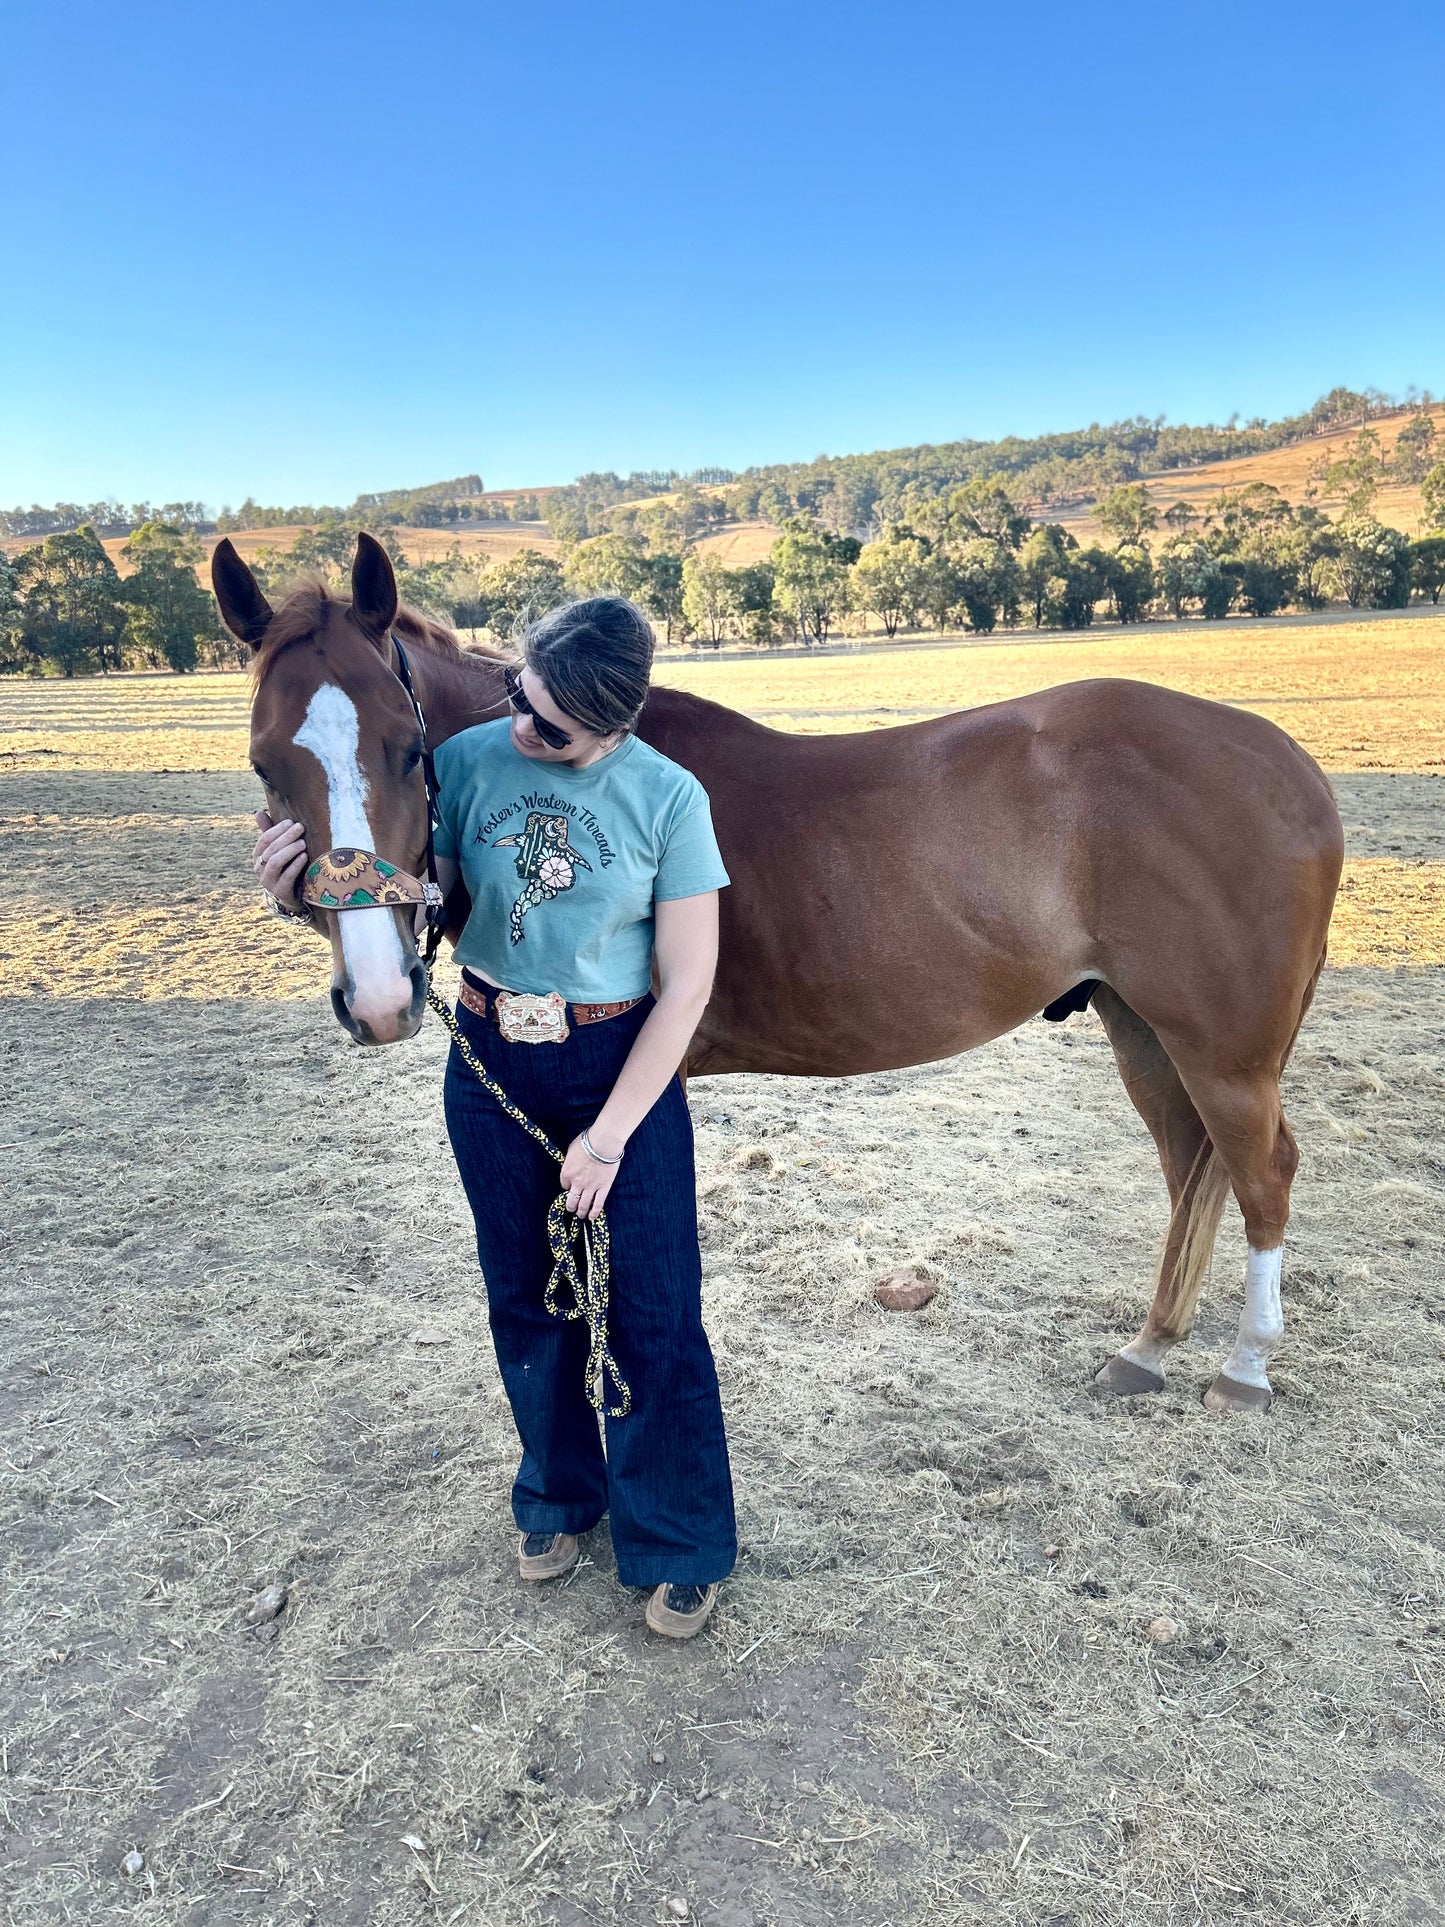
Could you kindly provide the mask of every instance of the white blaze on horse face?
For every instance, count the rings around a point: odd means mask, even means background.
[[[324,682],[314,693],[294,742],[314,755],[321,764],[327,778],[330,848],[350,847],[374,851],[373,833],[365,809],[368,787],[359,762],[358,716],[352,700],[336,685]],[[411,1001],[412,985],[404,973],[402,945],[393,911],[379,908],[351,910],[338,916],[345,964],[353,987],[352,1013],[368,1023],[379,1017],[391,1018]]]
[[[1268,1358],[1285,1330],[1281,1299],[1282,1246],[1266,1250],[1248,1249],[1245,1300],[1235,1347],[1223,1366],[1223,1375],[1239,1383],[1269,1390]]]

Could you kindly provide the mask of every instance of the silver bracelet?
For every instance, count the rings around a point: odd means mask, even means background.
[[[295,908],[289,907],[262,888],[263,901],[267,914],[279,920],[294,923],[314,924],[315,919],[309,905],[299,905]]]
[[[616,1157],[606,1157],[596,1151],[591,1142],[587,1129],[585,1127],[580,1134],[580,1140],[584,1150],[590,1158],[599,1163],[611,1167],[615,1167],[621,1163],[624,1153],[620,1151]]]

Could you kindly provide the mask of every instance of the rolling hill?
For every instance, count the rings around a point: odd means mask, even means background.
[[[1358,430],[1353,428],[1304,440],[1267,452],[1141,477],[1160,513],[1181,500],[1197,510],[1222,492],[1262,482],[1274,487],[1296,507],[1309,499],[1310,471],[1324,458],[1332,461],[1344,458]],[[1373,511],[1378,520],[1412,535],[1420,532],[1420,488],[1388,485],[1377,496]],[[1057,520],[1082,539],[1093,539],[1098,533],[1091,503],[1063,510],[1040,512],[1040,519]],[[1370,423],[1388,457],[1410,414],[1404,414]],[[1439,438],[1445,443],[1445,409],[1445,405],[1430,411]],[[1328,513],[1338,513],[1339,503],[1316,496]]]
[[[1181,500],[1198,511],[1220,494],[1258,483],[1271,485],[1295,506],[1314,499],[1330,513],[1339,513],[1339,502],[1321,494],[1310,473],[1321,464],[1346,457],[1359,428],[1356,423],[1273,448],[1203,463],[1145,472],[1140,478],[1160,513]],[[525,547],[556,555],[562,547],[545,522],[461,522],[441,527],[402,526],[395,531],[408,562],[416,564],[443,556],[453,547],[482,564],[507,558]],[[774,522],[756,517],[715,526],[696,541],[697,551],[715,554],[729,567],[765,560],[780,530]],[[1389,485],[1380,490],[1372,510],[1378,519],[1413,536],[1422,529],[1419,486]],[[1060,522],[1084,544],[1101,536],[1092,500],[1031,507],[1036,520]],[[287,549],[309,524],[299,524],[234,531],[231,538],[244,557],[267,548]],[[1389,458],[1413,411],[1405,409],[1370,420],[1384,455]],[[576,485],[555,485],[525,491],[545,510],[548,495],[574,493]],[[13,553],[39,539],[35,536],[0,536],[0,547]],[[122,555],[126,536],[105,537],[104,546],[125,573]],[[1445,446],[1445,406],[1430,408],[1440,446]],[[513,506],[523,492],[499,489],[482,498]],[[638,510],[675,499],[664,494],[628,502]],[[1021,494],[1028,483],[1026,469],[1013,479]],[[218,538],[207,537],[208,553]]]

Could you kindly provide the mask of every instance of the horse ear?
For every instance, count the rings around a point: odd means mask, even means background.
[[[375,641],[382,641],[390,630],[398,612],[398,593],[391,560],[380,543],[367,533],[359,532],[357,540],[357,549],[352,572],[352,615],[365,633]]]
[[[214,551],[211,563],[212,584],[225,625],[232,634],[255,649],[259,647],[273,614],[250,571],[228,538],[222,538]]]

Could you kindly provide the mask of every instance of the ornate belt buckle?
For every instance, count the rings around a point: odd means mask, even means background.
[[[566,1013],[566,1000],[557,992],[542,995],[501,991],[497,994],[495,1005],[501,1034],[507,1041],[531,1043],[563,1043],[570,1036]]]

